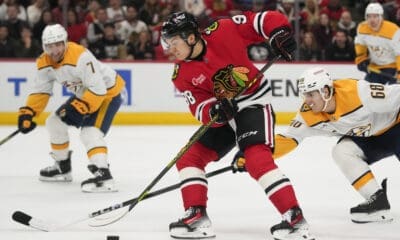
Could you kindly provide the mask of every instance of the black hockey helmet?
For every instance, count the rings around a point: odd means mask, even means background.
[[[185,12],[177,12],[172,14],[171,14],[166,21],[164,21],[161,32],[161,35],[163,39],[167,39],[178,35],[182,37],[185,41],[190,34],[194,34],[197,40],[200,38],[199,26],[195,18],[192,14]]]

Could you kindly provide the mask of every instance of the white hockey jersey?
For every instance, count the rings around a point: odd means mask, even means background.
[[[355,50],[357,56],[355,60],[356,64],[358,64],[363,61],[369,58],[371,63],[371,67],[376,68],[395,68],[400,71],[400,31],[399,27],[395,24],[391,22],[383,20],[381,27],[378,32],[373,31],[368,25],[366,21],[362,22],[358,26],[357,31],[357,35],[355,38]]]
[[[65,87],[79,98],[88,104],[90,113],[96,112],[105,98],[113,97],[119,94],[124,87],[125,83],[123,79],[110,67],[102,63],[95,58],[92,53],[82,46],[68,41],[68,45],[63,59],[59,62],[54,62],[47,54],[43,53],[37,60],[37,74],[32,92],[27,99],[27,105],[34,110],[37,116],[43,111],[47,104],[49,98],[52,93],[54,83],[57,82]]]
[[[335,112],[331,114],[323,112],[315,113],[304,103],[293,120],[285,133],[276,135],[276,147],[274,156],[279,157],[293,150],[304,138],[312,136],[341,136],[345,135],[352,136],[367,137],[381,134],[400,122],[399,110],[400,108],[400,85],[384,85],[368,82],[363,80],[347,79],[341,79],[334,82],[336,108]]]

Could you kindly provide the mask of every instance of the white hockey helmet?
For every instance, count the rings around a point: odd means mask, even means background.
[[[53,25],[47,25],[44,29],[42,33],[42,40],[43,50],[47,52],[46,49],[46,44],[50,44],[58,42],[64,42],[65,46],[67,46],[67,40],[68,36],[67,32],[63,26],[59,24],[55,24]]]
[[[333,82],[329,74],[324,68],[319,67],[316,67],[305,70],[302,74],[298,80],[298,83],[299,95],[303,95],[306,93],[317,90],[322,94],[323,96],[322,91],[326,85],[327,86],[331,89],[331,93],[332,95]]]
[[[383,8],[380,3],[369,3],[366,8],[365,13],[365,19],[366,19],[368,14],[377,14],[383,16],[384,12]]]

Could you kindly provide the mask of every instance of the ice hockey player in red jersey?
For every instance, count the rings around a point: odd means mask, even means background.
[[[226,19],[221,19],[213,23],[201,33],[195,18],[191,14],[184,12],[173,13],[164,23],[161,31],[164,48],[177,59],[172,79],[176,88],[185,96],[191,112],[204,125],[217,116],[217,120],[197,142],[193,144],[177,162],[176,166],[181,180],[181,191],[185,213],[183,217],[169,226],[171,236],[175,238],[208,238],[216,236],[206,211],[207,203],[207,180],[205,176],[205,165],[221,158],[237,144],[246,157],[246,168],[251,177],[255,179],[283,218],[282,222],[273,226],[270,231],[275,239],[314,239],[309,233],[307,223],[300,208],[290,181],[279,169],[272,158],[272,150],[274,146],[274,113],[270,104],[271,88],[269,81],[261,75],[255,79],[259,71],[247,57],[247,45],[268,40],[274,51],[288,61],[292,60],[292,53],[297,47],[287,20],[282,14],[273,11],[255,13],[249,12]],[[235,98],[246,86],[247,90]]]

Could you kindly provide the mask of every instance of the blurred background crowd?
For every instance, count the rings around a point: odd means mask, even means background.
[[[47,24],[60,23],[66,27],[70,41],[78,42],[91,50],[96,57],[103,60],[173,60],[163,50],[160,43],[160,30],[163,21],[171,12],[186,11],[196,16],[201,27],[205,28],[213,21],[219,18],[224,18],[239,14],[243,11],[250,10],[256,12],[267,10],[277,10],[286,15],[293,27],[298,43],[298,49],[296,53],[296,59],[302,61],[355,61],[354,40],[358,23],[364,20],[364,9],[369,2],[380,2],[384,9],[384,18],[399,25],[400,21],[400,0],[384,0],[378,1],[356,0],[225,0],[0,0],[0,58],[37,58],[42,51],[41,40],[41,33]],[[248,54],[253,61],[263,61],[271,57],[270,50],[266,43],[248,46]]]

